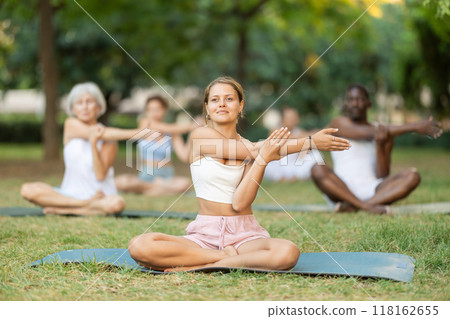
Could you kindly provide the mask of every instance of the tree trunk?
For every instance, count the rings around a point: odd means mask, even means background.
[[[428,21],[422,19],[415,22],[422,53],[423,59],[425,66],[425,73],[428,79],[427,83],[431,88],[433,95],[433,109],[440,119],[450,116],[450,95],[448,90],[448,86],[450,74],[450,63],[448,57],[448,52],[450,48],[449,44],[436,34],[430,26]]]
[[[58,110],[57,106],[59,81],[57,66],[55,59],[55,32],[53,24],[53,12],[54,8],[50,5],[50,0],[39,0],[39,14],[40,18],[39,31],[39,59],[41,68],[42,80],[46,102],[44,124],[42,129],[42,133],[44,145],[44,160],[55,160],[59,158],[59,135],[57,121],[57,114]]]
[[[237,55],[238,66],[237,75],[237,79],[243,87],[245,87],[246,77],[246,62],[248,54],[248,44],[247,46],[248,28],[246,22],[242,22],[242,23],[239,28],[239,32],[238,37],[239,39]]]
[[[246,68],[248,52],[248,43],[247,39],[248,35],[248,28],[246,22],[243,21],[239,27],[238,36],[237,59],[238,70],[237,71],[237,81],[241,84],[244,89],[246,88]],[[238,119],[238,132],[243,135],[245,131],[246,132],[249,125],[248,119],[245,117]]]

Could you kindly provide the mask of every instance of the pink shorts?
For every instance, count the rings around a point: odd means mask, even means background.
[[[254,216],[253,215],[226,216],[197,215],[196,219],[189,224],[186,229],[187,236],[182,236],[196,243],[203,248],[221,250],[225,247],[232,246],[236,249],[242,244],[251,240],[262,238],[270,238],[269,234],[264,228],[259,225]]]

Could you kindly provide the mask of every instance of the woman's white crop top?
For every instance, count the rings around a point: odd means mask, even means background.
[[[202,198],[211,201],[222,203],[231,204],[234,193],[242,178],[245,168],[245,164],[238,166],[231,166],[223,164],[210,157],[204,157],[190,164],[191,174],[194,186],[196,197]]]

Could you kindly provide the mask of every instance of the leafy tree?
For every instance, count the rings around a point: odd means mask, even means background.
[[[414,52],[410,57],[406,57],[403,61],[403,84],[401,88],[403,94],[408,97],[410,101],[419,103],[419,92],[424,84],[430,87],[433,95],[432,108],[439,117],[446,117],[450,116],[450,94],[448,88],[450,81],[450,62],[448,58],[450,51],[450,20],[447,18],[450,13],[450,1],[446,0],[432,1],[427,1],[409,0],[407,3],[410,11],[411,23],[416,32],[418,52]]]

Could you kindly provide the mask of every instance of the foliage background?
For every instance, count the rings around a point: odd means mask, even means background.
[[[108,99],[110,112],[102,120],[108,124],[120,99],[129,95],[132,88],[154,86],[154,81],[104,32],[106,31],[158,82],[174,91],[189,86],[196,86],[201,90],[215,77],[225,74],[233,76],[243,83],[248,95],[246,106],[247,118],[240,126],[252,138],[262,137],[265,133],[259,122],[250,126],[267,107],[273,103],[304,71],[309,69],[298,81],[273,107],[277,108],[290,103],[302,113],[304,127],[324,126],[338,113],[343,92],[349,83],[360,82],[366,85],[375,98],[377,93],[401,95],[398,108],[413,110],[424,116],[432,114],[441,119],[450,118],[450,63],[448,58],[450,51],[450,0],[329,0],[317,1],[295,0],[262,0],[234,1],[212,0],[170,2],[161,0],[138,2],[123,0],[110,1],[32,0],[25,2],[14,0],[3,0],[0,5],[0,90],[23,88],[45,88],[44,69],[38,53],[41,39],[39,9],[46,3],[51,6],[55,48],[44,48],[44,54],[54,49],[56,70],[59,80],[48,89],[59,97],[68,92],[75,82],[88,81],[98,82]],[[57,107],[48,106],[45,118],[51,123],[61,120]],[[53,138],[59,136],[56,125],[42,130],[53,130],[52,134],[43,134],[45,143],[58,143]],[[200,112],[200,101],[192,101],[183,107],[194,113]],[[420,93],[425,86],[430,89],[432,100],[425,105]],[[316,60],[344,31],[345,33],[320,60]],[[347,28],[369,7],[368,12],[346,32]],[[385,102],[374,99],[375,105],[383,110]]]

